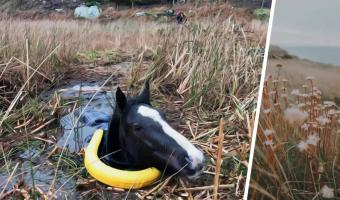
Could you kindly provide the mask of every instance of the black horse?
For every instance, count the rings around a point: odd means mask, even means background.
[[[165,170],[168,174],[177,172],[191,179],[195,179],[202,173],[204,158],[203,153],[192,144],[182,135],[172,128],[166,121],[166,117],[163,112],[152,107],[150,101],[149,83],[146,82],[142,91],[138,96],[128,99],[118,86],[116,93],[116,107],[110,123],[109,130],[105,135],[100,148],[100,156],[110,155],[104,158],[103,161],[112,166],[123,169],[141,169],[149,167],[156,167],[161,171]],[[120,153],[111,154],[118,150]]]

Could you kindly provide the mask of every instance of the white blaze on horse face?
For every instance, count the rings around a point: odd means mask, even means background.
[[[188,140],[169,125],[161,116],[158,111],[147,106],[141,105],[140,107],[139,105],[137,112],[141,115],[149,118],[160,124],[162,128],[165,133],[176,141],[187,153],[189,157],[190,161],[189,161],[191,165],[190,166],[191,168],[195,168],[200,165],[201,165],[204,159],[203,153],[199,150]]]

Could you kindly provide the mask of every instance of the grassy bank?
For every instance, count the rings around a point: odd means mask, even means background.
[[[289,79],[289,87],[294,88],[300,87],[302,85],[301,80],[308,76],[312,76],[315,77],[314,83],[323,92],[323,96],[325,100],[331,100],[340,103],[340,93],[337,87],[340,83],[340,81],[337,76],[340,72],[340,67],[315,62],[307,60],[295,59],[270,59],[268,62],[268,73],[275,75],[276,73],[276,65],[282,65],[281,75]]]

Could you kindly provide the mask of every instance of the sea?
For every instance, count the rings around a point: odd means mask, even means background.
[[[282,48],[286,50],[292,55],[298,56],[298,57],[302,59],[306,59],[322,63],[334,65],[340,67],[340,45],[339,47],[321,46],[281,46]]]

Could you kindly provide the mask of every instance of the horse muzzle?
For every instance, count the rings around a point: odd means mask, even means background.
[[[205,165],[204,160],[205,159],[195,159],[187,157],[185,159],[187,163],[185,169],[184,167],[183,174],[184,174],[191,180],[195,180],[200,177],[201,174],[203,173]]]

